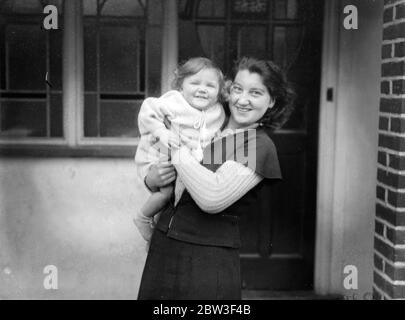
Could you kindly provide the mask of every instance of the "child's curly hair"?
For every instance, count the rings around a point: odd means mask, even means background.
[[[242,57],[236,64],[234,71],[235,76],[239,71],[246,70],[252,73],[257,73],[262,77],[263,83],[268,90],[270,95],[275,101],[274,107],[268,109],[261,119],[257,122],[273,131],[282,127],[288,120],[294,108],[294,104],[296,96],[295,92],[288,81],[285,74],[274,62],[270,61],[261,60],[249,57]]]
[[[185,78],[193,75],[199,72],[204,69],[213,69],[217,73],[218,77],[219,90],[218,97],[218,102],[223,104],[226,100],[225,79],[223,74],[219,67],[211,60],[207,58],[203,57],[194,57],[180,64],[174,72],[174,79],[172,83],[172,89],[178,90],[182,89],[183,82]]]

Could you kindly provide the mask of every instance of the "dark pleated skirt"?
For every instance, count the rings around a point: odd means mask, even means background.
[[[155,229],[151,242],[142,277],[138,296],[139,300],[241,300],[240,264],[239,249],[199,245],[181,241],[167,237],[162,231]]]

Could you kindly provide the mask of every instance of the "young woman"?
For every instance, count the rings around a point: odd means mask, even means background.
[[[272,141],[264,131],[264,126],[273,130],[280,127],[284,124],[291,112],[293,94],[281,70],[271,62],[244,57],[236,66],[236,74],[230,90],[229,103],[230,116],[220,137],[215,139],[204,151],[204,159],[200,164],[190,153],[189,149],[183,146],[172,152],[173,164],[186,189],[177,205],[169,204],[162,213],[153,233],[137,299],[241,299],[240,266],[239,249],[241,245],[238,222],[240,215],[258,210],[257,201],[265,181],[282,179],[276,150]],[[145,179],[148,188],[160,187],[172,179],[174,168],[169,164],[165,163],[151,168]]]

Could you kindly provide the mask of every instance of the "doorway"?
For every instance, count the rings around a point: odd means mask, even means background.
[[[217,62],[228,76],[235,61],[242,56],[252,56],[262,59],[271,59],[285,70],[297,93],[298,97],[295,110],[290,119],[283,128],[271,135],[277,149],[284,181],[268,188],[268,201],[260,212],[252,212],[241,217],[241,234],[243,246],[241,250],[242,288],[249,290],[312,290],[314,281],[314,255],[315,239],[317,154],[320,80],[322,41],[323,9],[324,2],[320,0],[251,0],[247,1],[215,0],[180,0],[179,5],[179,62],[194,56],[206,56]]]

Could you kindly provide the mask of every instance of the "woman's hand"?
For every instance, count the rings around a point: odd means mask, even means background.
[[[176,178],[176,172],[174,166],[169,162],[160,162],[157,164],[151,166],[147,175],[145,178],[145,183],[149,189],[153,192],[157,191],[159,187],[160,188],[168,185],[173,182]]]

